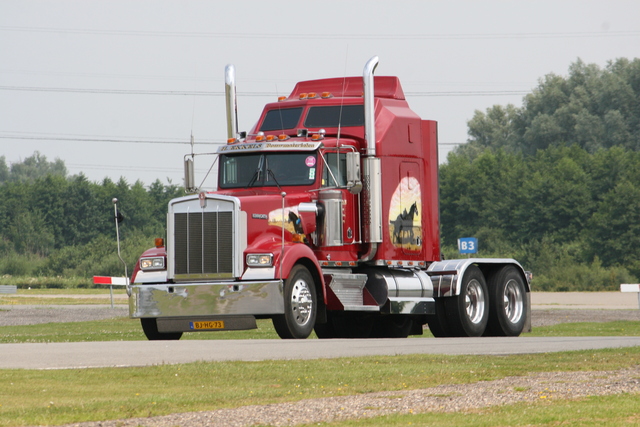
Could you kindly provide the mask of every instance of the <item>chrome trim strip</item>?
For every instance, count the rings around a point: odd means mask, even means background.
[[[435,314],[435,300],[432,298],[410,298],[405,297],[401,298],[389,298],[390,306],[390,314],[411,314],[416,315]]]
[[[136,276],[135,280],[134,285],[140,283],[167,283],[167,270],[153,271],[147,271],[139,270]]]

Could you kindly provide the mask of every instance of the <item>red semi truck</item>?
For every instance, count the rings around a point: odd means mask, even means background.
[[[228,143],[217,150],[218,190],[198,192],[193,183],[193,154],[185,157],[185,184],[190,195],[172,200],[168,206],[166,241],[145,252],[136,264],[129,289],[130,317],[139,318],[148,340],[179,339],[184,332],[256,328],[256,319],[270,318],[280,338],[306,339],[314,330],[319,338],[355,338],[400,337],[421,333],[426,324],[436,337],[493,335],[516,336],[530,328],[529,276],[516,260],[477,258],[443,260],[440,253],[439,226],[437,123],[422,119],[410,109],[397,77],[373,76],[379,60],[375,56],[368,61],[361,77],[334,78],[299,82],[290,95],[266,105],[255,126],[248,132],[238,132],[234,66],[228,65],[225,71]]]

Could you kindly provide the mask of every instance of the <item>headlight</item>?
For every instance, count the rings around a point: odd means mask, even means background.
[[[273,254],[248,254],[246,257],[246,262],[248,266],[255,267],[272,267]]]
[[[165,268],[164,257],[158,257],[154,258],[144,258],[140,260],[140,266],[141,270],[160,270]]]

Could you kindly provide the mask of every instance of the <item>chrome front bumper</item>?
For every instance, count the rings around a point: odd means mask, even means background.
[[[241,281],[239,282],[206,283],[166,284],[134,284],[130,287],[129,310],[130,318],[140,318],[213,317],[227,316],[250,315],[254,316],[284,314],[283,286],[281,281]]]

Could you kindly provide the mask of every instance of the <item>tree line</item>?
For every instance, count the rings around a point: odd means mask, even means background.
[[[477,110],[468,124],[469,142],[452,153],[440,170],[442,239],[451,256],[457,237],[478,236],[483,255],[513,256],[534,273],[534,284],[538,289],[615,290],[620,283],[635,281],[640,275],[640,60],[617,59],[604,68],[578,60],[570,66],[568,76],[546,75],[532,92],[525,97],[522,107],[496,105],[483,112]]]
[[[0,157],[0,274],[15,276],[40,276],[48,278],[60,276],[90,278],[94,275],[123,275],[123,267],[116,255],[116,246],[113,198],[117,198],[119,209],[126,219],[121,229],[123,254],[131,268],[142,251],[152,246],[153,238],[164,236],[167,201],[184,193],[177,185],[161,183],[158,179],[146,188],[140,181],[130,185],[123,177],[116,183],[106,177],[101,183],[90,182],[83,174],[68,176],[64,162],[59,159],[49,162],[46,157],[37,152],[32,156],[8,166],[4,157]]]

